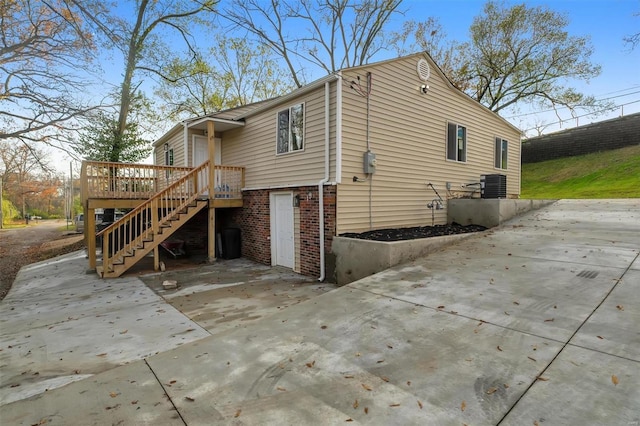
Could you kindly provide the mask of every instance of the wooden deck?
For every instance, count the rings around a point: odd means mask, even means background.
[[[103,241],[114,241],[119,236],[126,235],[119,250],[107,249],[107,244],[103,245],[103,273],[114,272],[116,263],[130,257],[141,258],[143,251],[147,252],[152,249],[157,258],[157,246],[195,213],[194,208],[209,207],[210,229],[215,229],[215,208],[243,207],[242,190],[244,183],[244,167],[215,165],[212,169],[208,161],[195,168],[104,162],[84,161],[81,170],[81,196],[85,220],[85,239],[89,256],[89,269],[97,269],[96,251],[95,210],[99,208],[132,209],[122,219],[112,224],[98,234],[103,237]],[[162,232],[162,228],[172,227],[173,231]],[[215,244],[215,239],[209,237],[210,244]],[[125,271],[129,266],[118,269]]]

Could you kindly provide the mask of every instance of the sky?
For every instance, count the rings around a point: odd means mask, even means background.
[[[559,110],[559,117],[552,111],[534,111],[524,108],[515,115],[503,114],[507,119],[530,136],[535,136],[542,124],[545,133],[561,130],[598,121],[640,112],[640,44],[633,51],[624,42],[624,38],[640,32],[640,0],[547,0],[543,1],[526,1],[527,6],[545,6],[568,16],[570,23],[567,29],[571,36],[589,36],[594,49],[591,60],[602,67],[602,74],[588,82],[573,81],[567,83],[581,92],[599,99],[607,98],[618,106],[615,110],[596,116],[573,118],[568,110]],[[445,30],[448,38],[461,42],[468,39],[469,29],[474,17],[480,14],[485,2],[477,0],[404,0],[401,7],[403,14],[394,16],[386,28],[390,31],[399,30],[405,20],[421,21],[433,17],[437,18]],[[111,82],[118,85],[122,70],[116,54],[103,57],[102,66]],[[396,56],[395,51],[391,49],[378,55],[373,60],[384,60]],[[310,74],[310,81],[323,76],[324,72],[320,70]],[[125,3],[120,3],[118,13],[130,13]],[[152,83],[147,81],[143,87],[152,95]],[[522,3],[508,0],[507,5]],[[175,123],[167,123],[166,129],[171,128]],[[157,138],[160,134],[152,136]]]
[[[601,74],[587,83],[583,82],[571,82],[571,86],[586,94],[594,96],[598,99],[609,98],[620,108],[596,117],[582,117],[573,120],[568,110],[561,110],[562,124],[554,112],[523,111],[517,116],[503,115],[511,122],[530,136],[536,136],[535,126],[539,123],[545,124],[544,133],[552,132],[611,118],[619,117],[623,111],[625,115],[640,112],[640,45],[633,51],[624,43],[623,39],[640,31],[640,0],[549,0],[547,1],[525,1],[528,6],[547,6],[553,10],[567,15],[570,23],[567,29],[571,36],[589,36],[594,49],[592,62],[602,67]],[[405,0],[404,5],[408,10],[405,16],[412,19],[423,20],[430,16],[438,17],[442,25],[450,38],[460,41],[468,40],[468,30],[473,20],[482,10],[485,1],[467,0]],[[508,1],[507,4],[518,4],[523,2]]]

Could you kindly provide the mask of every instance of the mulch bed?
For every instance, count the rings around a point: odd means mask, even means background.
[[[453,235],[483,231],[488,228],[478,225],[470,225],[464,226],[454,222],[454,223],[446,225],[425,226],[421,227],[401,228],[384,229],[369,231],[361,233],[344,233],[339,236],[344,237],[380,241],[398,241],[449,235]]]

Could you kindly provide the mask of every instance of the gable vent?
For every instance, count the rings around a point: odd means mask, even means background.
[[[417,72],[418,76],[421,80],[426,81],[429,79],[430,75],[430,68],[428,63],[426,59],[420,59],[417,63]]]

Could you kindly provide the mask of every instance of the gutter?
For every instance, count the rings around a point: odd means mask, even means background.
[[[324,233],[325,229],[324,224],[324,203],[323,190],[324,184],[329,181],[330,168],[330,115],[330,81],[326,81],[324,84],[325,90],[325,177],[318,182],[319,212],[319,235],[320,275],[318,279],[321,282],[325,280],[325,238]],[[338,81],[338,86],[340,85],[340,81]]]

